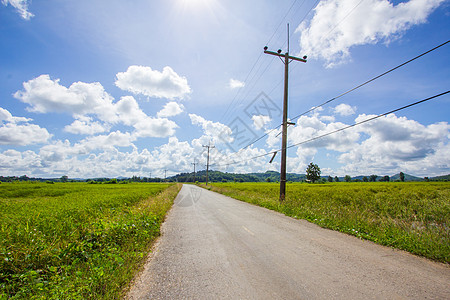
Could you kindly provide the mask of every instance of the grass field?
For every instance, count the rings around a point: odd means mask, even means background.
[[[234,198],[281,212],[289,216],[310,221],[324,227],[343,232],[384,245],[402,249],[421,256],[446,263],[450,263],[450,182],[425,182],[421,183],[344,183],[322,184],[305,184],[297,183],[287,184],[287,198],[281,205],[278,201],[279,193],[279,184],[273,183],[213,183],[211,189]]]
[[[63,183],[58,184],[32,183],[0,184],[0,299],[120,299],[130,281],[142,265],[154,239],[159,235],[160,225],[179,190],[179,185],[143,183],[135,184],[111,184]]]

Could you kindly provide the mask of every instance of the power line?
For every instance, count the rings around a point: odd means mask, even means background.
[[[293,121],[304,115],[305,115],[339,98],[343,97],[343,96],[352,92],[386,75],[395,70],[400,68],[421,57],[449,43],[450,43],[450,40],[445,42],[407,61],[371,79],[343,93],[324,102],[323,103],[308,110],[303,113],[291,118],[291,121]],[[239,151],[247,148],[253,144],[259,141],[263,138],[267,136],[272,132],[280,128],[283,125],[281,124],[267,132],[234,153],[240,152]],[[276,85],[278,86],[284,80],[282,80]]]
[[[448,91],[432,96],[422,100],[417,101],[408,105],[398,108],[382,114],[380,114],[370,118],[344,127],[309,139],[292,145],[287,146],[287,148],[291,148],[297,146],[308,143],[335,133],[340,132],[345,130],[379,118],[405,109],[437,98],[445,95],[450,93],[450,89]],[[227,166],[231,165],[238,164],[252,160],[279,152],[281,149],[276,150],[272,151],[256,156],[252,157],[248,159],[236,162],[232,162],[225,164],[211,164],[217,166]]]
[[[323,106],[341,97],[362,87],[373,81],[382,77],[395,70],[400,68],[421,57],[449,43],[450,41],[450,40],[447,40],[447,41],[411,59],[385,72],[349,90],[321,104],[310,109],[305,112],[294,117],[290,120],[294,120],[304,115],[317,109],[318,108]]]
[[[270,42],[275,35],[278,30],[283,23],[286,18],[298,0],[295,0],[290,7],[285,15],[282,19],[272,35],[269,39],[267,43],[265,44],[268,45],[270,44]],[[303,6],[303,3],[302,4]]]
[[[385,113],[381,114],[375,116],[359,122],[357,122],[353,124],[319,136],[291,145],[290,145],[286,148],[291,148],[297,146],[314,141],[315,140],[325,137],[330,135],[362,124],[379,118],[396,112],[405,109],[419,104],[439,97],[444,95],[450,93],[450,89],[449,91],[444,92],[434,96],[427,98],[399,108],[390,111]]]
[[[258,67],[251,78],[249,79],[250,75],[261,58],[262,52],[253,65],[250,71],[247,75],[244,81],[246,87],[239,89],[233,99],[230,103],[225,112],[220,119],[220,121],[226,118],[227,114],[231,113],[230,109],[234,106],[234,111],[239,104],[234,102],[238,99],[238,95],[243,93],[245,89],[248,91],[245,95],[240,102],[247,98],[257,83],[261,78],[273,62],[273,59],[269,61],[263,72],[254,80],[260,70],[262,65]],[[293,8],[298,0],[295,0],[290,7],[282,19],[272,35],[269,39],[266,45],[269,45],[271,41],[278,31],[278,30]],[[309,9],[302,19],[299,23],[300,24],[304,21],[311,11],[316,7],[320,0],[317,0]],[[295,11],[294,15],[299,11],[306,1],[307,0],[303,0],[298,9]],[[271,92],[279,85],[283,82],[281,80],[273,89]],[[294,30],[290,36],[292,36],[295,32]],[[286,40],[282,46],[283,48],[286,42]],[[250,83],[253,82],[253,84]]]
[[[298,0],[295,0],[290,7],[287,12],[281,20],[279,25],[277,27],[272,35],[266,44],[269,44],[270,42],[277,32],[279,28],[286,18]],[[227,115],[230,110],[231,107],[236,107],[236,105],[234,105],[235,100],[236,102],[237,97],[241,91],[241,89],[239,89],[236,93],[233,99],[230,103],[225,112],[222,116],[220,120],[222,120]],[[247,84],[247,80],[249,79],[250,75],[261,58],[263,53],[260,53],[260,54],[251,68],[244,80],[244,83]],[[255,75],[254,74],[250,81],[252,81],[256,74],[258,72],[255,72]],[[266,70],[271,63],[271,61],[268,66],[267,65]],[[256,81],[256,82],[260,79],[261,75]]]

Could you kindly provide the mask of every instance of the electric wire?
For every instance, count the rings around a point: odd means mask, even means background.
[[[431,52],[436,50],[441,47],[449,43],[450,43],[450,40],[447,40],[447,41],[421,54],[385,72],[349,90],[335,97],[328,100],[321,104],[310,109],[303,113],[291,118],[291,120],[295,120],[302,116],[319,108],[331,102],[336,100],[341,97],[354,91],[380,78],[392,72],[393,71],[398,69],[423,56]]]
[[[325,137],[348,129],[368,122],[393,113],[397,112],[416,105],[432,100],[450,93],[450,90],[438,94],[401,107],[387,112],[382,114],[377,115],[364,120],[341,128],[318,136],[305,140],[304,141],[287,146],[286,149],[294,147],[314,141]],[[248,159],[237,162],[232,162],[225,164],[209,164],[216,166],[227,166],[237,164],[239,164],[272,154],[282,151],[282,149],[271,151],[263,154],[252,157]]]
[[[227,115],[232,107],[236,107],[235,102],[238,98],[238,96],[241,92],[244,89],[240,88],[239,88],[229,105],[220,119],[221,122]],[[272,35],[266,44],[269,44],[277,32],[279,28],[286,18],[298,0],[294,0],[294,1],[282,19]],[[250,76],[250,75],[255,68],[262,56],[263,52],[262,51],[251,68],[244,80],[244,84],[248,86],[248,80]],[[255,72],[255,73],[250,80],[250,82],[251,82],[260,69],[260,66]],[[260,78],[263,75],[260,75],[256,81],[257,82]],[[268,66],[264,69],[267,70]],[[270,61],[269,66],[271,63]]]
[[[355,87],[339,95],[328,100],[317,106],[315,106],[301,114],[289,119],[292,121],[294,121],[300,117],[309,113],[323,106],[344,96],[345,95],[350,93],[378,79],[390,73],[395,70],[400,68],[429,53],[436,50],[441,47],[449,43],[450,43],[450,40],[447,41],[407,61],[379,75],[374,77]],[[236,153],[242,150],[247,148],[258,141],[267,136],[272,132],[280,128],[283,125],[281,124],[276,127],[270,130],[250,143],[243,147],[239,150],[234,153]],[[280,83],[283,81],[282,79]]]

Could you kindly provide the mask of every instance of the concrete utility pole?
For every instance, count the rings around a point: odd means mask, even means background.
[[[264,53],[284,58],[285,70],[283,107],[283,112],[282,135],[282,154],[281,159],[280,182],[280,202],[284,201],[286,192],[286,172],[287,142],[287,125],[296,125],[287,121],[288,99],[288,79],[289,71],[288,66],[291,61],[294,60],[306,63],[306,55],[302,58],[295,57],[289,55],[289,23],[287,26],[288,35],[287,36],[287,42],[288,48],[286,53],[282,55],[282,51],[280,48],[277,52],[269,51],[267,46],[264,47]]]
[[[207,145],[203,145],[204,148],[205,146],[208,150],[207,151],[207,163],[206,168],[207,166],[206,171],[206,185],[208,185],[208,179],[209,163],[209,158],[210,148],[215,148],[215,146],[211,146],[209,141],[209,144]]]
[[[196,181],[196,175],[195,168],[198,163],[197,164],[195,160],[193,161],[195,162],[190,164],[194,166],[194,184]]]
[[[167,170],[166,168],[164,171],[165,175],[164,180],[164,182],[167,182],[166,178]]]

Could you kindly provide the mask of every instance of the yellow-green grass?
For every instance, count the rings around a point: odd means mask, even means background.
[[[152,241],[159,235],[160,226],[181,186],[156,183],[122,184],[109,184],[65,183],[54,184],[36,183],[2,183],[0,187],[0,299],[118,299],[122,298],[128,285],[144,262],[151,248]]]
[[[450,182],[424,182],[422,183],[344,183],[322,184],[307,184],[295,183],[287,184],[287,193],[286,200],[282,203],[278,202],[279,194],[279,184],[273,183],[213,183],[211,189],[234,198],[278,211],[294,218],[305,219],[324,227],[343,232],[384,245],[408,251],[415,254],[446,263],[450,263]]]

